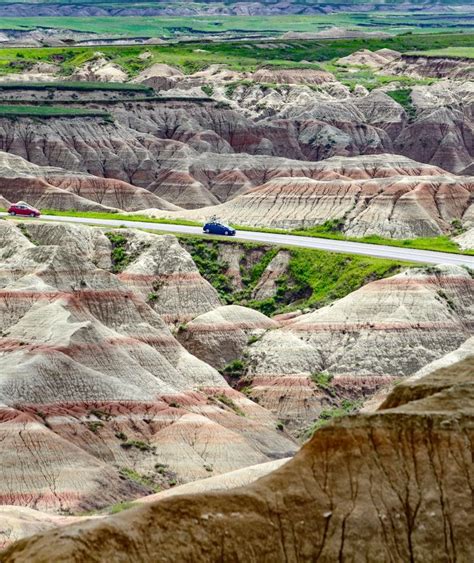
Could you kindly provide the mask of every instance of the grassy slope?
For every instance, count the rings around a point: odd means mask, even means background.
[[[436,49],[432,49],[424,51],[423,54],[424,56],[435,57],[451,57],[474,58],[474,46],[470,46],[460,47],[449,47]],[[420,54],[415,51],[414,52],[410,52],[406,53],[415,55]]]
[[[236,70],[247,71],[255,70],[260,65],[269,63],[283,65],[305,62],[305,66],[311,67],[311,63],[326,62],[345,56],[360,49],[370,49],[391,48],[402,52],[452,48],[473,49],[474,34],[452,33],[440,33],[438,34],[419,34],[403,35],[386,39],[349,39],[314,41],[300,41],[294,40],[281,42],[277,41],[264,43],[247,41],[235,43],[195,43],[164,45],[148,45],[124,47],[114,46],[101,46],[100,50],[112,61],[120,65],[133,76],[151,64],[157,62],[165,63],[182,68],[186,72],[193,72],[215,63],[223,63]],[[36,62],[41,61],[59,64],[64,74],[70,74],[76,68],[94,57],[98,47],[55,47],[53,48],[10,48],[0,49],[0,73],[20,72],[23,68],[28,69]],[[143,51],[149,51],[153,56],[145,62],[138,58]]]
[[[45,27],[118,36],[152,36],[171,37],[193,33],[207,34],[216,33],[255,33],[280,34],[288,31],[307,32],[314,32],[330,26],[356,28],[366,31],[375,30],[396,33],[414,31],[426,33],[440,28],[459,30],[468,29],[465,20],[457,14],[412,14],[388,13],[380,14],[372,12],[347,13],[326,14],[328,15],[286,16],[211,16],[189,17],[157,16],[127,16],[71,17],[67,16],[55,17],[40,17],[40,26]],[[6,17],[2,19],[2,29],[22,30],[34,29],[39,25],[38,18],[30,17]]]
[[[17,117],[45,118],[70,117],[99,117],[108,120],[112,119],[111,115],[105,111],[89,109],[83,109],[67,107],[35,106],[18,106],[0,105],[0,117],[16,118]]]
[[[295,248],[286,248],[290,255],[289,271],[276,280],[277,287],[276,296],[260,301],[251,299],[252,291],[258,283],[266,267],[281,247],[219,239],[210,240],[188,236],[182,238],[184,244],[192,256],[202,275],[216,288],[224,302],[245,305],[256,309],[268,315],[301,308],[319,308],[347,295],[366,283],[392,275],[411,264],[400,261],[367,257],[309,249]],[[224,244],[240,244],[242,248],[242,257],[240,264],[243,289],[238,292],[233,289],[232,281],[226,275],[228,265],[219,258],[219,247]],[[261,260],[249,268],[245,264],[245,252],[250,249],[257,249],[263,252]]]

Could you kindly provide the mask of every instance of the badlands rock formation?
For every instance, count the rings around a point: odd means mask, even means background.
[[[185,253],[175,237],[169,235],[158,237],[154,235],[138,231],[128,230],[121,230],[119,236],[125,237],[126,241],[124,249],[132,258],[131,262],[117,277],[135,293],[143,298],[167,323],[174,324],[186,322],[201,314],[205,314],[221,306],[220,300],[216,290],[200,275],[197,267],[188,253]]]
[[[279,324],[257,311],[236,305],[228,305],[213,310],[195,318],[189,323],[182,327],[177,337],[189,352],[221,371],[228,364],[240,358],[249,341],[260,338],[267,330],[278,328]]]
[[[409,384],[397,386],[381,409],[373,413],[342,418],[318,431],[293,459],[275,472],[246,487],[231,491],[174,497],[122,513],[108,519],[51,531],[16,543],[1,558],[6,563],[32,563],[51,560],[84,561],[122,560],[163,561],[174,559],[198,561],[242,560],[269,561],[303,561],[349,559],[388,561],[411,561],[469,560],[473,549],[471,529],[473,525],[472,500],[469,496],[472,448],[469,438],[473,424],[473,358]]]
[[[383,280],[372,282],[334,303],[317,311],[288,320],[281,329],[270,331],[247,348],[247,374],[244,378],[245,384],[251,386],[250,396],[294,427],[301,427],[315,419],[324,407],[334,404],[334,396],[359,397],[399,378],[409,376],[427,364],[455,350],[473,335],[474,327],[474,282],[471,273],[462,268],[440,266],[435,268],[413,269]],[[318,384],[312,376],[322,372],[333,376],[331,384],[332,390]]]
[[[472,224],[474,181],[472,177],[457,177],[436,167],[421,164],[401,156],[389,155],[375,155],[350,158],[335,157],[320,163],[292,170],[291,178],[286,171],[271,170],[264,185],[236,194],[232,200],[220,205],[176,214],[183,217],[204,220],[214,213],[226,221],[245,225],[284,228],[305,228],[335,219],[344,221],[342,229],[347,235],[358,237],[373,234],[393,238],[407,238],[439,235],[452,231],[452,221],[460,221],[468,225]]]
[[[16,541],[57,527],[61,527],[78,522],[83,523],[88,520],[104,518],[104,515],[82,516],[61,516],[40,511],[25,507],[10,505],[0,507],[0,550],[6,549],[10,545]],[[285,458],[252,466],[171,488],[155,494],[136,499],[133,503],[134,505],[152,503],[172,496],[193,494],[214,491],[223,491],[247,485],[277,469],[288,462],[290,458]]]
[[[98,177],[85,173],[68,171],[59,167],[43,166],[36,165],[21,157],[5,152],[0,152],[0,195],[3,199],[0,203],[0,207],[7,207],[6,201],[15,202],[21,200],[25,200],[32,205],[40,208],[63,210],[72,209],[82,211],[110,211],[118,208],[123,210],[134,211],[152,205],[160,209],[172,211],[180,208],[158,197],[146,190],[119,180]]]
[[[128,78],[127,73],[118,65],[110,62],[104,57],[103,53],[96,53],[94,58],[83,65],[76,70],[71,77],[71,80],[99,82],[125,82]]]
[[[5,448],[0,460],[0,474],[9,476],[0,480],[0,503],[53,511],[74,512],[105,506],[149,493],[155,489],[290,455],[296,449],[293,441],[276,427],[275,417],[230,387],[215,369],[188,353],[175,339],[165,323],[142,296],[145,273],[149,263],[149,278],[164,283],[158,298],[163,307],[177,302],[177,295],[189,295],[181,304],[183,318],[194,314],[196,303],[204,303],[199,312],[220,304],[213,289],[201,278],[188,254],[172,237],[134,237],[129,233],[110,233],[108,237],[94,229],[34,223],[19,229],[13,222],[0,221],[0,439]],[[128,238],[130,242],[118,252],[111,250]],[[132,275],[123,282],[116,271]],[[210,297],[203,302],[203,287]],[[174,262],[177,275],[170,270]]]

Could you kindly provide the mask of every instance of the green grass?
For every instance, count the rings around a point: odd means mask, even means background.
[[[0,83],[0,90],[47,90],[70,91],[105,91],[134,92],[154,94],[153,88],[138,84],[123,83],[77,82],[64,82],[58,81],[56,82],[41,82],[37,83],[27,82],[8,82]]]
[[[205,37],[207,34],[236,35],[240,36],[251,33],[256,33],[274,36],[290,31],[305,32],[315,32],[330,26],[336,26],[367,31],[379,30],[394,33],[413,31],[425,33],[441,28],[458,30],[468,28],[463,18],[456,14],[446,15],[441,19],[435,15],[426,16],[415,14],[408,15],[393,13],[380,14],[374,13],[336,13],[327,15],[255,16],[202,16],[198,17],[172,16],[99,16],[91,17],[69,16],[51,17],[45,16],[40,18],[41,26],[45,27],[114,36],[136,36],[172,38],[199,34]],[[3,17],[2,22],[2,29],[21,30],[37,29],[38,25],[38,17]]]
[[[472,44],[471,46],[459,47],[450,47],[435,49],[430,49],[423,52],[423,56],[434,57],[445,57],[468,58],[474,58],[474,47]],[[412,52],[408,52],[407,55],[419,55],[420,53],[416,51]]]
[[[408,76],[388,75],[381,75],[369,67],[363,66],[346,66],[340,65],[334,62],[323,63],[324,69],[334,74],[337,80],[349,87],[352,92],[356,85],[362,85],[370,91],[388,84],[395,82],[404,88],[408,88],[417,85],[428,85],[437,81],[433,78],[427,78],[419,79]]]
[[[333,420],[348,415],[356,413],[361,406],[362,402],[361,400],[342,399],[340,406],[334,406],[322,410],[317,420],[303,433],[303,438],[310,439],[317,430],[329,424]]]
[[[404,108],[410,120],[414,120],[416,116],[416,108],[413,104],[411,96],[411,89],[399,89],[397,90],[388,91],[387,94]]]
[[[108,121],[112,121],[112,116],[107,112],[99,110],[86,109],[66,107],[40,106],[20,106],[16,105],[12,106],[4,105],[0,105],[0,117],[15,118],[23,117],[36,118],[56,118],[65,117],[69,118],[86,117],[102,118]]]
[[[155,62],[165,63],[181,68],[184,72],[191,73],[215,63],[224,64],[233,69],[241,71],[252,71],[265,64],[281,65],[300,64],[311,67],[312,63],[327,62],[350,54],[361,49],[376,50],[382,48],[389,48],[404,52],[415,51],[420,52],[452,48],[464,49],[472,48],[474,33],[414,33],[396,36],[386,39],[346,39],[310,41],[293,40],[260,42],[251,40],[238,42],[202,43],[197,42],[181,44],[128,46],[101,46],[100,50],[107,59],[119,65],[132,76]],[[98,47],[10,48],[0,49],[0,73],[13,73],[27,70],[40,61],[59,64],[64,75],[71,74],[77,67],[94,58]],[[143,51],[151,52],[151,58],[145,61],[138,58]],[[89,26],[92,18],[87,18]]]
[[[366,257],[310,249],[296,248],[290,250],[291,256],[289,267],[290,280],[287,284],[287,290],[291,296],[309,296],[303,298],[302,305],[306,307],[314,307],[318,308],[343,297],[354,291],[366,283],[395,274],[409,264],[394,260]],[[286,302],[294,300],[286,298]]]

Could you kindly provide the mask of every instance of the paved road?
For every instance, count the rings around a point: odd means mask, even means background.
[[[243,241],[292,246],[339,252],[423,263],[437,264],[466,265],[474,269],[474,256],[470,256],[440,252],[429,251],[363,243],[300,236],[265,233],[254,231],[238,231],[236,238]],[[115,227],[122,226],[133,228],[140,228],[164,232],[200,235],[206,237],[202,232],[202,228],[181,225],[161,224],[149,222],[106,219],[98,219],[78,217],[54,216],[42,215],[42,219],[63,222],[87,224]]]

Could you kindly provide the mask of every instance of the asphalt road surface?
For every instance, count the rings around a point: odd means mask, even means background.
[[[255,231],[237,231],[235,238],[243,241],[288,246],[294,246],[327,251],[338,252],[429,264],[443,264],[468,266],[474,269],[474,256],[448,253],[372,244],[302,236],[267,233]],[[98,219],[81,217],[55,216],[42,215],[40,219],[61,222],[117,227],[123,226],[131,228],[139,228],[161,232],[198,235],[204,238],[210,236],[203,233],[201,227],[157,223],[142,221],[129,221],[121,219]],[[23,218],[27,221],[36,219]],[[0,213],[0,215],[8,215],[5,213]],[[235,237],[220,237],[224,238],[233,238]]]

